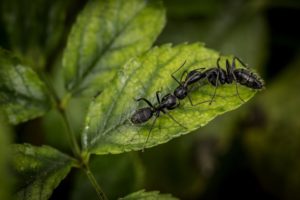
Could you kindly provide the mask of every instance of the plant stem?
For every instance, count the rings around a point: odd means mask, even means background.
[[[71,127],[68,119],[67,114],[65,110],[61,110],[60,108],[60,112],[67,128],[67,132],[68,136],[71,146],[71,148],[75,157],[81,160],[82,160],[81,158],[80,149],[78,144],[74,133]]]
[[[72,93],[66,93],[64,97],[61,100],[58,96],[50,81],[48,80],[46,75],[45,74],[41,74],[43,77],[45,81],[47,86],[55,101],[56,105],[56,107],[60,113],[63,119],[67,129],[67,132],[71,146],[72,151],[74,155],[78,161],[78,167],[83,169],[87,175],[89,180],[94,188],[97,194],[99,200],[108,200],[105,194],[102,190],[96,179],[91,171],[89,167],[89,156],[88,154],[86,158],[82,155],[74,133],[70,125],[67,114],[66,109],[70,99],[71,99],[72,95]]]
[[[97,194],[99,200],[108,200],[105,194],[102,190],[96,179],[90,169],[88,165],[86,163],[86,167],[85,172],[87,175]]]
[[[66,111],[66,109],[65,109],[70,98],[71,98],[71,94],[67,93],[61,101],[60,98],[59,98],[52,84],[49,80],[46,74],[41,72],[40,74],[47,86],[50,93],[55,101],[56,105],[56,107],[61,114],[65,124],[67,128],[67,132],[71,146],[71,148],[75,157],[79,159],[81,161],[80,149],[78,143],[77,143],[75,135],[70,126]]]

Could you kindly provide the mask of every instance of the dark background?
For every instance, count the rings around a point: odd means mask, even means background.
[[[166,144],[148,149],[144,153],[134,152],[123,154],[92,157],[92,168],[100,184],[111,199],[126,195],[139,189],[158,190],[164,193],[170,193],[182,199],[300,199],[300,106],[299,80],[300,68],[300,32],[299,28],[300,14],[300,1],[294,0],[244,0],[164,0],[167,13],[167,25],[155,44],[190,42],[200,41],[223,54],[235,54],[256,70],[266,81],[266,90],[260,92],[250,101],[237,110],[224,114],[196,132],[173,140]],[[29,2],[24,0],[1,0],[0,27],[0,47],[14,51],[39,70],[46,70],[58,84],[54,87],[59,88],[59,81],[55,77],[59,72],[61,55],[69,30],[77,15],[84,6],[86,1],[74,0],[61,1],[57,0],[52,1],[34,0]],[[15,127],[13,141],[19,143],[29,142],[36,145],[49,144],[67,153],[70,152],[62,123],[57,113],[52,111],[43,118],[33,120]],[[77,170],[73,170],[53,193],[51,199],[96,199],[96,195],[86,177]],[[70,103],[74,107],[72,121],[74,127],[79,133],[86,108],[81,104],[83,100],[76,100]]]

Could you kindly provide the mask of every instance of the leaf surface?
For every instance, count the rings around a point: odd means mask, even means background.
[[[0,49],[0,109],[4,111],[8,117],[9,121],[14,124],[17,124],[37,117],[42,115],[46,112],[51,108],[51,99],[47,90],[43,82],[39,78],[37,74],[30,68],[24,65],[15,57],[11,55],[7,52]]]
[[[139,108],[148,106],[143,102],[137,102],[133,100],[142,97],[146,98],[154,105],[157,101],[155,95],[155,91],[161,91],[162,96],[173,92],[178,85],[171,77],[171,73],[175,71],[186,61],[186,63],[182,70],[175,75],[179,78],[184,70],[190,70],[202,67],[208,68],[216,66],[216,62],[219,55],[217,52],[206,48],[201,44],[196,43],[194,44],[184,44],[173,47],[169,45],[154,48],[145,54],[128,62],[111,83],[91,104],[86,119],[82,139],[84,151],[98,154],[115,153],[142,149],[150,130],[154,117],[144,124],[139,125],[131,123],[129,120],[134,112]],[[191,106],[187,98],[181,101],[179,107],[169,112],[173,117],[187,128],[183,128],[176,123],[167,115],[162,114],[156,121],[148,141],[145,146],[150,147],[166,142],[175,137],[189,133],[205,125],[210,121],[219,115],[234,109],[243,104],[236,94],[236,88],[235,84],[220,86],[217,91],[215,100],[212,105],[205,103],[195,106]],[[209,84],[199,87],[196,83],[194,89],[190,89],[190,96],[194,104],[205,101],[211,100],[215,88]],[[250,89],[239,85],[239,94],[246,102],[256,93]],[[222,56],[220,64],[224,67],[226,58],[231,59],[233,57],[226,57]]]
[[[63,60],[64,73],[66,82],[67,89],[73,93],[79,93],[85,89],[92,94],[102,89],[112,78],[115,74],[115,70],[122,66],[128,59],[141,53],[150,48],[153,42],[164,26],[165,22],[165,11],[162,5],[161,1],[129,0],[124,1],[114,0],[101,1],[99,0],[92,0],[87,5],[78,18],[69,36],[67,46],[64,53]]]
[[[16,144],[12,146],[12,163],[13,171],[15,172],[17,180],[16,189],[17,187],[16,195],[16,199],[29,200],[33,200],[48,199],[53,191],[69,172],[74,162],[70,157],[49,146],[35,147],[28,144]]]

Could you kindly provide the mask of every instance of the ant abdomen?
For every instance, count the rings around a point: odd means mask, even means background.
[[[132,115],[131,119],[130,119],[133,124],[138,124],[146,122],[153,116],[153,112],[151,107],[146,107],[144,108],[139,109]]]
[[[234,74],[238,83],[242,85],[246,86],[253,89],[262,89],[263,87],[263,83],[259,80],[255,74],[247,70],[243,69],[236,69],[235,71],[234,69]]]

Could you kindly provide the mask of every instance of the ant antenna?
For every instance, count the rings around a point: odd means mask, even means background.
[[[185,65],[186,61],[187,60],[185,60],[182,65],[178,68],[177,69],[177,70],[172,73],[171,76],[180,86],[181,84],[181,82],[177,80],[175,76],[173,75],[177,72]]]
[[[176,123],[180,126],[185,129],[188,129],[180,123],[170,114],[166,112],[163,113],[169,116],[167,117],[169,117]]]
[[[146,139],[146,140],[143,145],[142,150],[142,152],[144,152],[145,146],[148,141],[150,137],[151,132],[153,128],[157,118],[159,117],[157,116],[156,116],[152,124],[151,123],[151,127]]]

